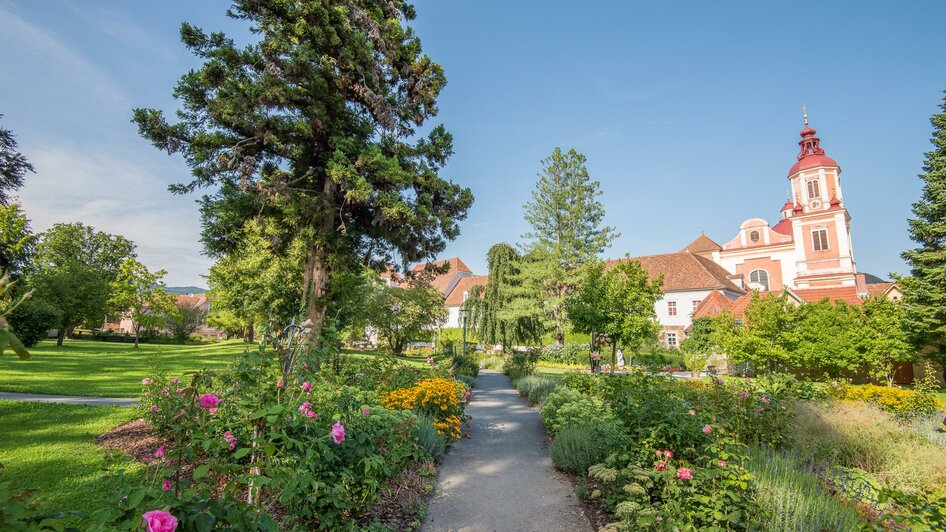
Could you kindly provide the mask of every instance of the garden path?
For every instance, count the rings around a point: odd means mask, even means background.
[[[51,403],[78,405],[107,406],[121,406],[125,407],[132,406],[136,403],[136,399],[101,397],[94,397],[61,395],[0,392],[0,400]]]
[[[554,470],[547,448],[547,438],[537,409],[531,407],[517,393],[505,375],[485,370],[480,373],[466,413],[472,416],[470,438],[458,441],[446,456],[439,470],[437,490],[429,505],[421,531],[544,531],[563,530],[574,531],[591,530],[568,479]]]

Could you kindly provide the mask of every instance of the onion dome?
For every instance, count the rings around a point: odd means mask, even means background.
[[[830,201],[830,206],[833,207],[837,207],[841,205],[841,201],[835,196],[832,196],[832,198]]]
[[[808,125],[807,114],[805,114],[805,128],[799,133],[802,138],[799,142],[800,150],[797,156],[798,161],[791,168],[788,175],[791,176],[802,170],[825,166],[838,167],[838,164],[831,158],[825,155],[825,151],[820,145],[820,140],[816,135],[816,130]]]
[[[803,212],[803,207],[800,202],[796,202],[793,209],[793,214],[795,214]]]

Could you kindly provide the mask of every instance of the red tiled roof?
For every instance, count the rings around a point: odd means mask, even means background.
[[[413,273],[420,273],[426,268],[428,264],[435,267],[439,267],[448,264],[449,268],[443,273],[439,274],[432,279],[430,284],[445,296],[451,282],[458,272],[468,273],[472,273],[470,269],[457,257],[434,262],[417,265],[413,267]]]
[[[860,305],[864,300],[857,295],[857,290],[856,286],[843,286],[845,287],[822,288],[796,289],[792,291],[799,296],[804,301],[809,303],[821,301],[826,298],[834,302],[840,300],[853,305]]]
[[[705,316],[713,316],[732,309],[733,301],[721,291],[716,290],[711,293],[701,301],[693,313],[693,320]]]
[[[778,222],[776,225],[772,227],[772,231],[788,236],[793,237],[792,227],[792,223],[790,219],[786,218]]]
[[[718,251],[722,249],[720,245],[705,235],[702,234],[687,245],[680,251],[689,251],[693,253],[703,253],[707,252]]]
[[[868,295],[882,295],[886,293],[891,287],[895,286],[895,283],[889,282],[884,282],[880,283],[866,284]]]
[[[464,300],[463,296],[464,292],[470,292],[474,286],[486,286],[489,277],[485,275],[474,275],[474,276],[462,278],[456,285],[450,293],[445,299],[445,306],[459,306],[463,304]]]
[[[633,257],[629,260],[637,260],[652,279],[662,273],[664,277],[662,288],[664,292],[673,291],[711,289],[722,289],[740,293],[745,292],[729,279],[730,273],[711,260],[686,251],[682,252],[638,257]],[[610,267],[618,263],[630,259],[615,259],[607,262],[606,267]]]

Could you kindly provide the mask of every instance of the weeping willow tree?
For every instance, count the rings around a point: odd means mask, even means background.
[[[489,279],[485,286],[474,287],[467,304],[470,309],[473,328],[481,341],[492,344],[501,344],[503,351],[508,351],[513,345],[537,342],[541,337],[540,325],[531,315],[520,313],[513,304],[521,257],[514,247],[506,243],[498,243],[491,247],[487,255]]]

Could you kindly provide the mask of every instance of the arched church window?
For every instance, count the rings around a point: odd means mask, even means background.
[[[761,287],[761,290],[765,291],[769,291],[769,277],[767,271],[760,269],[751,272],[749,276],[750,284],[755,284]]]
[[[820,185],[818,179],[807,180],[807,189],[809,198],[821,198],[820,189]]]
[[[750,232],[749,237],[750,241],[754,243],[755,243],[759,242],[760,238],[760,232],[755,230]]]

